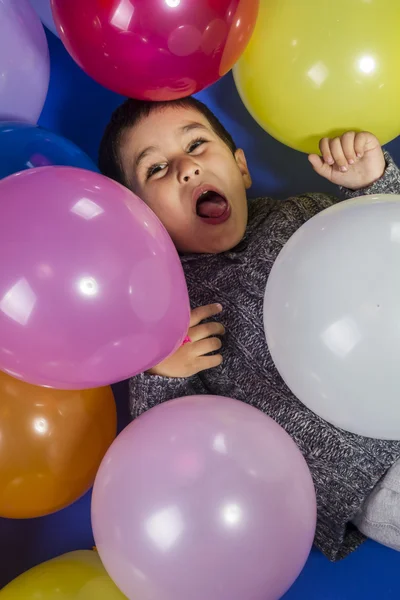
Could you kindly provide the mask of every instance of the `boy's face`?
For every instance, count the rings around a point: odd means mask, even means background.
[[[247,223],[247,210],[246,189],[250,187],[251,181],[243,152],[239,149],[234,156],[228,147],[213,130],[207,119],[194,108],[166,107],[153,111],[123,135],[121,151],[122,164],[126,178],[132,190],[149,205],[165,226],[179,251],[183,253],[218,253],[226,251],[237,245],[243,237]]]

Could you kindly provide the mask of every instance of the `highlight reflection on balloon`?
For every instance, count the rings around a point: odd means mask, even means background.
[[[152,211],[126,188],[97,173],[68,167],[42,167],[18,173],[0,181],[0,250],[4,263],[0,276],[0,369],[15,377],[33,384],[63,389],[85,389],[105,385],[126,379],[161,362],[181,344],[187,332],[189,321],[189,303],[185,279],[177,252],[167,232]]]
[[[118,0],[114,2],[99,2],[95,0],[52,0],[54,16],[62,40],[72,57],[90,76],[103,85],[125,96],[151,100],[172,100],[195,93],[214,82],[230,70],[245,48],[253,31],[258,12],[259,0],[145,0]]]
[[[282,596],[299,574],[308,556],[313,541],[316,521],[316,499],[310,472],[299,450],[287,434],[274,421],[251,406],[235,400],[212,396],[194,396],[171,401],[152,409],[129,425],[115,441],[104,458],[95,481],[92,500],[92,521],[96,547],[109,574],[130,600],[152,600],[156,599],[193,600],[215,599],[222,600],[276,600]]]
[[[266,289],[264,315],[266,335],[271,355],[282,377],[300,401],[324,419],[336,426],[357,434],[382,439],[400,439],[400,406],[399,402],[400,374],[398,359],[400,355],[400,196],[387,196],[383,195],[360,198],[338,204],[322,212],[302,226],[283,248],[271,271]]]
[[[0,516],[10,518],[29,518],[41,516],[57,511],[75,501],[91,487],[100,462],[116,434],[116,408],[112,392],[110,387],[80,391],[62,391],[32,386],[12,378],[0,371]]]
[[[121,593],[106,573],[97,552],[89,550],[83,550],[68,553],[36,566],[18,577],[2,589],[0,593],[1,600],[47,600],[54,600],[58,598],[67,600],[124,600],[125,596]]]
[[[348,130],[373,132],[383,145],[400,134],[400,113],[398,109],[398,100],[400,96],[400,80],[398,76],[398,58],[400,54],[400,13],[398,0],[309,0],[303,3],[296,0],[265,0],[261,5],[259,17],[252,39],[234,71],[235,81],[243,102],[257,122],[272,136],[289,146],[307,153],[318,152],[318,142],[323,136],[334,137]]]

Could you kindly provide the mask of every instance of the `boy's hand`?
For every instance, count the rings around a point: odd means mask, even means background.
[[[190,328],[188,332],[188,337],[190,341],[181,346],[174,354],[152,369],[147,372],[150,374],[173,378],[186,378],[205,370],[213,368],[220,365],[223,361],[221,354],[211,355],[208,354],[219,350],[222,346],[221,340],[217,337],[224,334],[225,330],[222,324],[215,322],[201,323],[206,319],[208,319],[218,314],[222,311],[222,306],[217,304],[200,307],[195,309],[191,313]]]
[[[333,183],[355,190],[367,187],[382,177],[384,173],[386,164],[382,149],[378,140],[375,136],[367,132],[358,133],[352,132],[347,132],[339,138],[323,138],[320,142],[321,157],[315,154],[309,155],[309,160],[316,172]]]

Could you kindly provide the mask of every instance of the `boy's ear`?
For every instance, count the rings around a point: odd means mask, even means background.
[[[250,188],[252,184],[252,180],[247,164],[246,158],[243,149],[238,149],[235,153],[235,159],[243,178],[244,184],[246,189]]]

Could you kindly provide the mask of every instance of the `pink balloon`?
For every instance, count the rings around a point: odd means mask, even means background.
[[[189,321],[189,304],[185,279],[178,255],[167,232],[152,211],[137,197],[124,187],[99,174],[75,168],[50,166],[25,171],[0,180],[0,254],[3,260],[0,275],[0,369],[15,377],[36,385],[43,385],[63,389],[81,389],[101,386],[124,379],[147,369],[163,360],[179,346],[187,333]]]
[[[251,406],[235,400],[213,396],[194,396],[171,401],[154,408],[129,425],[111,446],[103,461],[95,481],[92,504],[92,521],[96,545],[108,573],[129,600],[275,600],[283,595],[300,573],[311,549],[316,526],[316,500],[312,479],[305,461],[291,438],[271,419]]]

